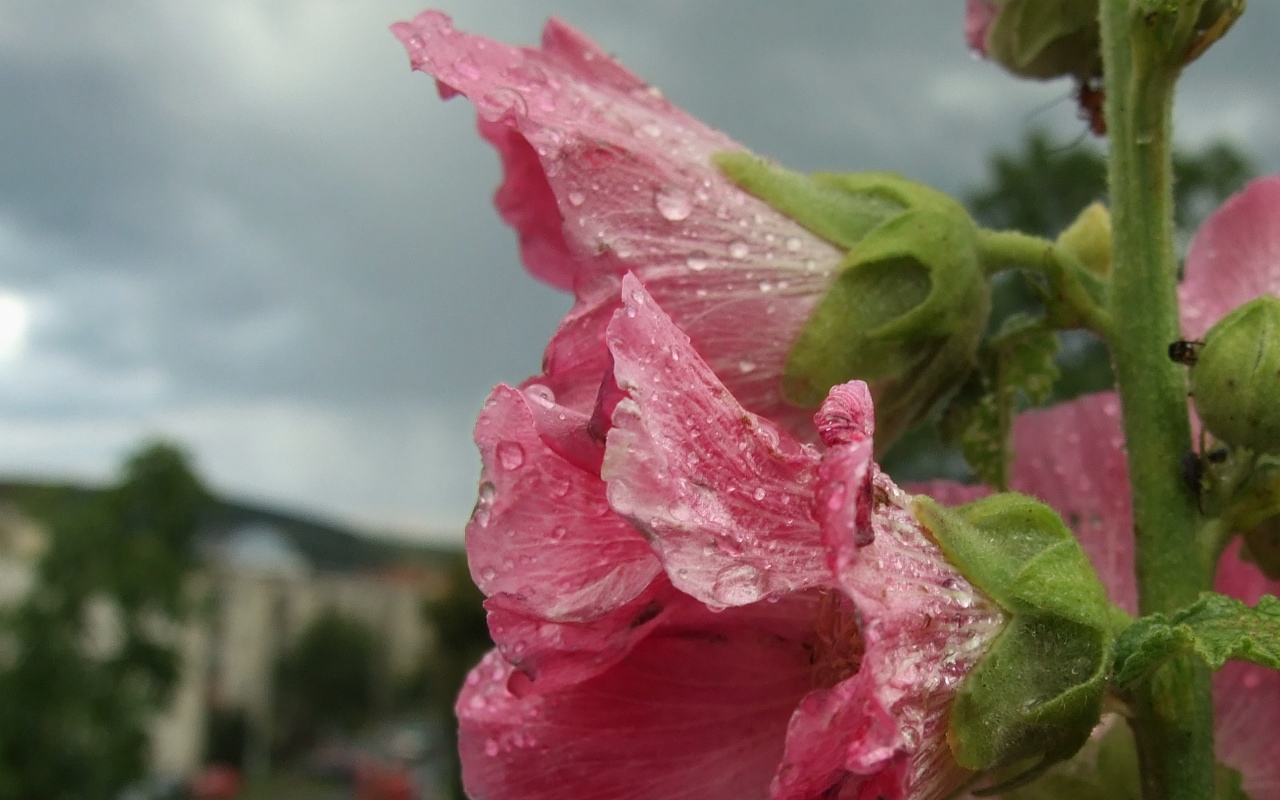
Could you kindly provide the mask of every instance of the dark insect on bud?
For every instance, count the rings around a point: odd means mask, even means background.
[[[1104,109],[1105,101],[1105,91],[1100,77],[1088,78],[1077,82],[1076,99],[1080,118],[1088,124],[1091,133],[1098,137],[1106,137],[1107,131]]]
[[[1185,487],[1189,493],[1196,497],[1199,503],[1202,488],[1202,484],[1205,470],[1203,461],[1198,453],[1193,450],[1185,453],[1181,460],[1180,469],[1182,479]]]
[[[1168,348],[1168,357],[1175,362],[1190,367],[1195,365],[1198,361],[1200,352],[1204,345],[1202,341],[1190,340],[1178,340],[1171,343]]]

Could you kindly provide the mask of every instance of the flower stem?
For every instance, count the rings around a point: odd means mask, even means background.
[[[1113,273],[1110,297],[1111,347],[1122,404],[1132,490],[1140,609],[1143,614],[1174,611],[1195,601],[1200,591],[1210,588],[1211,570],[1197,541],[1198,518],[1195,503],[1181,481],[1180,465],[1191,444],[1184,375],[1166,356],[1168,344],[1179,337],[1172,203],[1171,116],[1174,91],[1190,29],[1185,21],[1198,11],[1199,2],[1166,3],[1144,11],[1142,0],[1102,0],[1100,14],[1106,92],[1106,116],[1111,145],[1109,171],[1113,225]],[[1147,800],[1207,800],[1213,796],[1214,768],[1210,674],[1207,665],[1191,656],[1170,663],[1134,692],[1132,718]]]

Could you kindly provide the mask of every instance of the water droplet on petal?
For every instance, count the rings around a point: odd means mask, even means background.
[[[763,501],[766,495],[766,490],[758,486],[753,493],[753,498],[758,502]]]
[[[800,239],[796,237],[790,237],[785,241],[785,246],[788,251],[795,252],[800,250],[802,246],[802,243]]]
[[[660,125],[655,122],[651,121],[644,123],[641,127],[641,131],[650,137],[659,138],[662,134],[662,130]]]
[[[686,266],[691,270],[695,272],[701,272],[708,268],[709,262],[706,252],[696,251],[688,256],[686,260]]]
[[[492,567],[484,567],[481,572],[481,578],[486,581],[493,581],[496,577],[496,570]]]
[[[500,749],[498,742],[493,739],[487,739],[484,746],[484,751],[487,756],[492,757],[498,756]]]
[[[733,564],[722,569],[717,575],[711,593],[722,603],[732,606],[745,605],[759,601],[764,594],[765,576],[761,571],[749,564]]]
[[[480,78],[482,73],[477,64],[468,56],[465,55],[454,61],[453,66],[456,71],[464,77],[472,80],[476,80]]]
[[[744,360],[738,362],[738,370],[743,374],[748,374],[756,370],[758,366],[753,362]]]
[[[526,102],[520,92],[510,87],[501,86],[484,95],[483,102],[491,105],[504,114],[512,114],[518,117],[525,117],[528,113]],[[540,154],[546,155],[544,148],[539,148]]]
[[[568,193],[567,198],[571,206],[578,207],[584,203],[586,198],[583,192],[574,190]]]
[[[732,258],[741,260],[747,257],[750,251],[748,244],[742,240],[734,240],[729,245],[729,253]]]
[[[523,465],[525,460],[525,453],[521,445],[515,442],[500,442],[497,447],[497,454],[500,462],[504,469],[511,470],[517,469]]]
[[[677,187],[664,187],[655,194],[655,205],[661,216],[668,221],[677,222],[688,218],[692,211],[692,202],[688,193]]]

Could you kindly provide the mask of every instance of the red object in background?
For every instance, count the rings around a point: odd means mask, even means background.
[[[193,778],[190,789],[191,797],[195,800],[234,800],[239,794],[241,787],[241,777],[239,771],[233,767],[225,765],[208,765]]]
[[[367,759],[356,770],[356,800],[416,800],[417,795],[412,774],[406,768],[395,766],[387,766]]]

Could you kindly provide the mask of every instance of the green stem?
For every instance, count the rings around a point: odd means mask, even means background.
[[[1106,295],[1105,283],[1086,268],[1075,256],[1052,241],[1016,231],[995,231],[982,229],[978,239],[979,254],[985,273],[991,275],[1008,269],[1024,269],[1043,275],[1053,291],[1049,311],[1055,326],[1061,328],[1085,327],[1106,338],[1110,330],[1110,318],[1103,305]]]
[[[1144,12],[1134,0],[1102,0],[1100,16],[1107,96],[1106,115],[1111,147],[1109,171],[1113,225],[1113,272],[1110,299],[1113,332],[1110,342],[1122,404],[1132,492],[1140,609],[1143,614],[1174,611],[1195,601],[1201,591],[1210,588],[1211,572],[1197,541],[1198,516],[1194,499],[1183,485],[1179,465],[1191,446],[1184,374],[1167,357],[1167,345],[1179,337],[1172,207],[1171,117],[1174,89],[1185,49],[1186,19],[1197,12],[1199,3],[1164,4]],[[1147,800],[1209,800],[1213,795],[1215,762],[1213,749],[1210,674],[1206,664],[1187,656],[1165,666],[1134,692],[1132,718]]]

